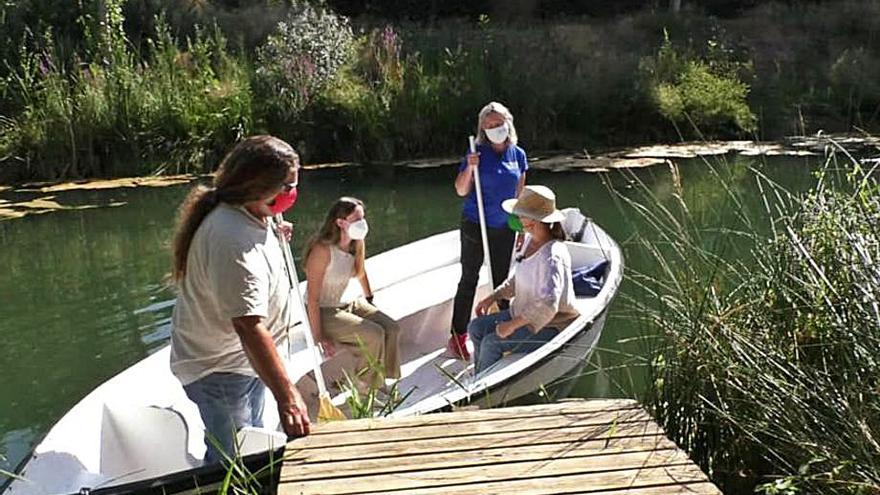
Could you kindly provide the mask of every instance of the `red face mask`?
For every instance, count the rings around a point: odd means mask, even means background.
[[[297,199],[298,195],[298,190],[296,186],[293,187],[276,195],[273,201],[273,204],[270,205],[270,209],[273,215],[281,214],[293,206]]]

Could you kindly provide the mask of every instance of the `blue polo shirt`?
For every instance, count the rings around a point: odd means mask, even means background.
[[[502,201],[516,197],[517,187],[520,179],[528,169],[528,163],[525,151],[517,145],[508,146],[504,152],[498,153],[492,149],[491,144],[477,144],[477,150],[480,154],[480,161],[477,169],[480,175],[483,202],[487,226],[493,228],[506,228],[508,215],[501,207]],[[476,195],[476,183],[464,200],[463,209],[463,215],[466,219],[475,223],[479,223],[478,209]],[[459,172],[463,171],[467,165],[467,159],[465,155],[460,165]]]

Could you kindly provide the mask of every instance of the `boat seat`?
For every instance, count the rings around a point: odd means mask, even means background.
[[[370,276],[370,281],[374,290],[380,290],[386,287],[397,284],[413,277],[441,268],[459,264],[460,245],[458,229],[426,238],[371,257],[366,260],[366,268]]]
[[[416,275],[402,283],[383,288],[375,292],[374,303],[391,317],[400,320],[427,308],[431,308],[453,299],[457,285],[461,275],[461,264],[455,263],[430,270]],[[485,283],[485,279],[480,282]]]
[[[590,265],[597,261],[608,258],[604,249],[600,246],[566,241],[565,243],[570,253],[572,264],[572,269],[575,269]]]
[[[192,468],[199,465],[198,461],[187,453],[189,431],[186,421],[181,413],[172,409],[155,406],[147,406],[115,405],[105,404],[102,417],[100,471],[103,475],[128,482],[156,477],[160,475]]]
[[[590,221],[590,219],[583,215],[579,208],[564,208],[561,211],[564,216],[564,218],[561,224],[564,231],[568,239],[578,242],[581,242],[584,237],[585,232]]]

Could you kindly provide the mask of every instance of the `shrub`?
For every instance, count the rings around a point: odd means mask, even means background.
[[[701,136],[724,136],[756,130],[757,119],[750,109],[747,100],[749,86],[741,80],[738,71],[747,66],[717,55],[719,51],[717,42],[709,41],[710,53],[716,54],[715,58],[706,60],[690,55],[678,53],[667,35],[656,56],[644,59],[641,64],[642,77],[646,79],[645,86],[658,112],[673,123],[681,134],[690,134],[689,129]],[[687,124],[683,132],[681,124]]]
[[[398,32],[388,25],[367,32],[357,38],[354,52],[356,56],[351,64],[345,66],[306,113],[315,140],[323,140],[317,146],[326,149],[338,150],[335,158],[351,159],[369,162],[386,162],[396,158],[411,157],[437,150],[444,153],[449,150],[439,145],[447,133],[438,132],[440,122],[450,113],[450,108],[458,108],[452,97],[444,99],[451,86],[443,76],[427,74],[418,54],[403,55],[403,43]]]
[[[296,117],[331,80],[342,66],[350,60],[353,35],[348,19],[338,15],[324,5],[313,6],[301,1],[291,10],[286,19],[278,24],[275,31],[258,51],[256,73],[261,93],[266,96],[273,110],[283,117]]]
[[[362,161],[388,161],[395,157],[395,145],[399,136],[397,123],[401,117],[397,114],[399,97],[404,86],[406,68],[401,58],[401,45],[398,35],[389,25],[382,29],[375,29],[360,37],[356,44],[356,57],[353,65],[345,70],[341,76],[325,95],[323,104],[342,114],[341,121],[347,123],[353,145],[353,158]]]

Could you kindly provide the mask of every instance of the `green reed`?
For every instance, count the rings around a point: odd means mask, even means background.
[[[284,458],[275,456],[271,450],[267,464],[257,469],[252,469],[247,466],[238,452],[232,457],[225,456],[226,474],[215,491],[210,492],[222,495],[250,495],[273,494],[277,492],[277,482],[282,466]]]
[[[344,369],[344,379],[340,385],[340,389],[346,394],[346,404],[348,408],[346,415],[349,419],[360,419],[387,416],[400,406],[415,390],[411,389],[405,392],[401,392],[399,380],[395,380],[390,387],[386,385],[385,365],[372,354],[362,339],[358,335],[357,340],[358,352],[362,353],[367,362],[366,367],[352,374]]]
[[[794,196],[772,182],[757,167],[749,172],[761,191],[766,225],[749,222],[740,195],[721,167],[706,163],[719,177],[715,208],[736,211],[739,224],[719,229],[702,228],[693,216],[675,166],[671,166],[675,192],[672,204],[659,201],[644,184],[636,182],[637,199],[618,194],[625,211],[638,216],[650,227],[633,239],[640,257],[644,256],[653,270],[628,274],[639,296],[629,301],[650,338],[649,384],[644,400],[666,431],[728,493],[876,493],[880,486],[880,382],[877,375],[880,337],[880,189],[872,171],[829,141],[827,160],[809,194]]]

